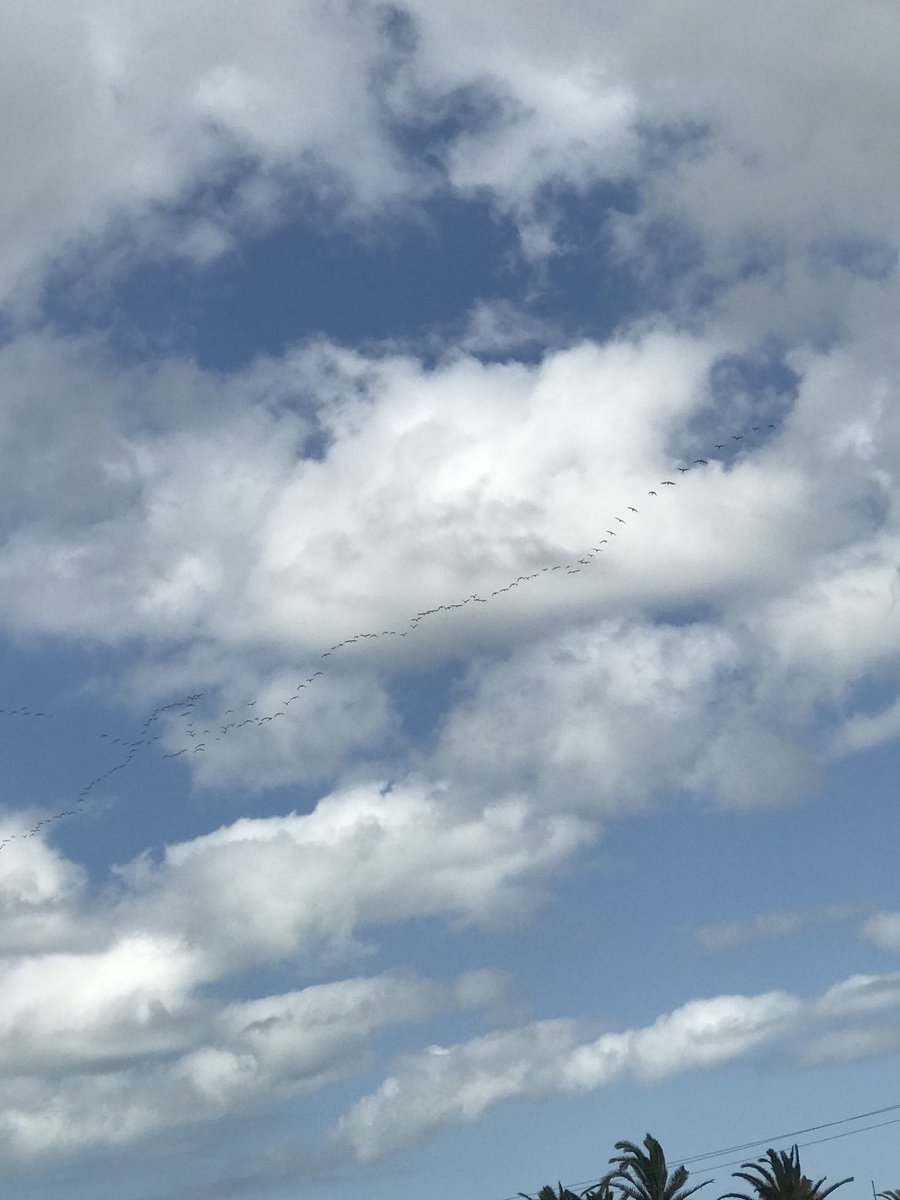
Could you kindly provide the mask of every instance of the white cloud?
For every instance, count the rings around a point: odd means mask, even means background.
[[[739,654],[726,635],[706,627],[658,628],[615,621],[544,641],[495,667],[487,666],[475,675],[473,695],[455,708],[446,725],[437,758],[438,768],[479,788],[530,787],[547,802],[564,807],[586,805],[604,812],[640,804],[684,777],[709,736],[709,708],[722,679],[734,669]]]
[[[835,734],[833,746],[835,753],[839,755],[864,751],[894,740],[900,735],[900,699],[874,715],[856,714],[847,719]]]
[[[216,1117],[324,1086],[366,1065],[372,1031],[387,1025],[424,1020],[450,1007],[508,1022],[515,1012],[506,975],[482,968],[438,985],[407,974],[343,980],[228,1005],[206,990],[250,967],[289,961],[299,970],[330,969],[369,950],[357,938],[378,927],[430,916],[463,926],[520,923],[539,900],[539,879],[595,835],[587,825],[565,815],[546,816],[520,800],[499,801],[480,812],[461,812],[450,790],[409,782],[398,786],[358,785],[325,798],[307,815],[240,820],[203,837],[168,847],[159,865],[147,855],[116,869],[113,883],[98,895],[87,896],[83,872],[32,838],[17,857],[5,855],[1,869],[11,931],[0,988],[0,1027],[5,1031],[0,1090],[0,1149],[14,1160],[70,1151],[94,1144],[125,1144],[154,1130]]]
[[[519,1029],[490,1034],[453,1047],[430,1046],[421,1054],[408,1054],[395,1063],[394,1071],[375,1092],[361,1099],[341,1119],[336,1131],[338,1140],[349,1145],[361,1159],[370,1159],[424,1136],[451,1120],[476,1120],[490,1105],[523,1093],[538,1094],[552,1089],[560,1068],[577,1043],[578,1024],[567,1020],[547,1020]]]
[[[158,1129],[245,1112],[258,1105],[322,1087],[368,1065],[371,1035],[383,1027],[426,1020],[455,1002],[456,993],[467,989],[466,975],[447,986],[399,973],[315,985],[296,992],[219,1006],[195,1004],[191,1022],[169,1020],[168,1039],[159,1034],[166,1024],[156,1013],[156,1040],[137,1022],[105,1030],[110,1048],[104,1071],[76,1071],[72,1062],[60,1079],[59,1032],[52,1030],[57,1057],[44,1078],[24,1053],[0,1085],[0,1149],[13,1160],[26,1160],[75,1151],[89,1145],[123,1145]],[[99,1032],[85,1024],[80,1031],[85,1046],[96,1047]],[[79,1026],[78,1013],[71,1018],[73,1033]],[[101,994],[106,976],[100,976],[96,990]],[[156,1009],[168,1015],[157,1000]]]
[[[691,787],[733,806],[783,803],[808,791],[815,777],[807,731],[814,713],[842,701],[866,675],[897,669],[896,555],[900,532],[887,502],[900,460],[900,427],[878,394],[865,407],[847,400],[848,351],[806,356],[799,403],[779,432],[733,464],[711,462],[661,497],[646,494],[674,458],[690,458],[723,433],[722,420],[702,441],[688,429],[713,420],[706,377],[726,343],[648,330],[631,340],[551,352],[535,367],[448,357],[429,370],[407,355],[366,356],[319,343],[255,365],[227,380],[174,361],[154,370],[112,369],[93,344],[33,338],[0,351],[10,463],[28,457],[35,470],[3,474],[9,534],[0,561],[0,606],[11,628],[117,642],[136,635],[148,640],[150,658],[130,701],[141,708],[173,688],[206,689],[206,750],[189,755],[199,783],[268,786],[333,777],[348,754],[383,763],[406,752],[380,678],[385,670],[466,657],[486,646],[510,658],[471,677],[475,693],[449,714],[434,771],[461,771],[470,785],[513,791],[535,782],[547,796],[561,779],[579,804],[589,790],[602,808],[644,802],[660,784]],[[92,437],[46,441],[41,431],[62,410],[70,381],[87,395],[84,422]],[[254,697],[286,715],[249,734],[221,730]],[[541,578],[492,597],[507,582],[586,552],[592,560],[579,576]],[[490,603],[439,614],[410,629],[410,615],[478,591]],[[688,626],[659,626],[657,618],[700,606],[710,617]],[[288,708],[283,707],[316,663],[328,673]],[[322,458],[303,458],[303,445],[318,425],[326,438]],[[366,631],[377,635],[320,659],[326,647]],[[187,745],[182,729],[168,729],[167,753]],[[615,540],[604,531],[624,512],[627,522]]]
[[[826,1016],[862,1015],[896,1006],[900,999],[900,971],[887,975],[871,975],[857,974],[830,987],[815,1003],[814,1007],[817,1013]]]
[[[103,4],[44,0],[11,16],[4,41],[1,104],[7,114],[8,152],[4,165],[0,226],[9,232],[0,243],[0,292],[5,293],[76,236],[106,234],[115,219],[145,218],[128,229],[134,239],[161,237],[165,246],[204,260],[249,225],[258,227],[279,217],[283,190],[278,177],[302,175],[307,183],[360,206],[378,205],[410,188],[410,175],[392,149],[370,83],[386,45],[376,15],[342,3],[304,8],[279,0],[267,4],[264,21],[239,1],[216,6],[163,3],[149,8],[124,0]],[[159,208],[214,180],[221,183],[239,159],[253,161],[257,176],[228,203],[200,203],[195,220],[162,220]]]
[[[867,1058],[893,1054],[900,1050],[900,1025],[890,1025],[852,1029],[829,1034],[811,1043],[802,1054],[801,1061],[804,1065],[817,1066],[832,1063],[858,1062]]]
[[[547,1020],[445,1047],[399,1056],[379,1088],[355,1103],[333,1128],[336,1143],[350,1147],[360,1160],[371,1160],[423,1137],[452,1122],[476,1120],[491,1104],[518,1096],[593,1090],[629,1076],[647,1084],[690,1069],[707,1068],[742,1058],[751,1051],[790,1035],[802,1037],[814,1021],[838,1017],[852,1018],[877,1009],[900,1006],[897,976],[854,977],[833,986],[822,997],[807,1001],[780,990],[753,996],[725,995],[690,1001],[645,1027],[605,1033],[592,1040],[584,1040],[584,1025],[570,1020]],[[792,1055],[798,1063],[825,1061],[836,1055],[838,1045],[844,1058],[868,1056],[876,1039],[885,1051],[898,1049],[900,1042],[873,1031],[864,1037],[847,1029]]]
[[[66,1074],[120,1068],[122,1064],[182,1048],[189,1033],[191,1013],[189,993],[198,981],[195,956],[177,937],[158,937],[135,932],[113,940],[102,949],[79,953],[65,952],[21,954],[7,960],[0,995],[0,1026],[4,1031],[4,1077],[10,1079],[19,1074],[39,1076],[45,1072]]]
[[[25,952],[49,952],[80,947],[91,942],[92,934],[79,919],[79,910],[86,888],[86,873],[82,867],[66,859],[38,837],[24,837],[35,824],[28,812],[4,813],[0,827],[4,838],[16,838],[15,854],[0,853],[0,955],[7,956]]]
[[[353,950],[355,935],[368,927],[430,915],[441,916],[462,926],[520,921],[535,901],[534,880],[592,838],[591,827],[567,815],[543,815],[521,800],[500,801],[468,816],[459,811],[449,790],[410,782],[390,787],[358,785],[320,800],[312,814],[240,820],[209,835],[167,848],[158,868],[143,858],[120,870],[130,893],[120,906],[130,922],[161,931],[181,931],[213,971],[293,957]]]
[[[341,2],[298,10],[284,0],[269,0],[261,22],[242,3],[140,6],[128,0],[99,5],[42,0],[10,21],[2,57],[10,151],[4,170],[0,286],[3,291],[38,271],[71,240],[127,226],[130,239],[203,262],[290,213],[292,186],[330,196],[332,206],[359,216],[416,201],[440,188],[482,197],[518,220],[526,253],[541,256],[560,246],[553,195],[607,181],[635,183],[639,211],[618,217],[617,242],[633,266],[659,261],[658,242],[672,242],[683,227],[701,246],[700,273],[745,280],[724,303],[734,320],[761,327],[802,330],[839,311],[860,276],[875,284],[891,270],[897,173],[897,107],[892,73],[900,36],[889,5],[868,0],[865,21],[841,10],[823,16],[809,0],[793,5],[789,18],[770,0],[737,22],[709,0],[698,0],[677,13],[657,2],[637,15],[566,0],[548,10],[535,3],[479,7],[457,0],[438,7],[412,0],[392,13]],[[428,152],[404,143],[401,126],[425,130]],[[228,188],[236,164],[249,164],[249,174]],[[681,271],[686,292],[698,282],[695,272]],[[773,20],[784,30],[784,40],[770,38]]]
[[[900,949],[900,912],[880,912],[870,917],[864,924],[862,928],[863,937],[888,950]]]
[[[7,630],[119,647],[139,640],[148,658],[129,680],[116,679],[102,698],[148,707],[173,689],[207,688],[207,716],[256,699],[259,711],[281,707],[327,646],[359,631],[405,630],[413,612],[470,596],[586,551],[616,513],[628,526],[572,580],[537,582],[425,622],[401,642],[398,631],[344,648],[315,692],[252,733],[233,734],[191,758],[192,777],[207,789],[339,781],[310,814],[244,820],[130,863],[96,903],[84,872],[37,838],[21,838],[31,818],[4,816],[16,853],[1,856],[0,1143],[11,1157],[126,1142],[160,1127],[242,1111],[346,1076],[366,1064],[374,1029],[427,1018],[443,1005],[504,1015],[504,981],[471,973],[442,988],[409,976],[354,979],[228,1005],[197,998],[239,970],[294,960],[301,969],[363,955],[378,926],[436,917],[457,927],[520,921],[540,899],[539,883],[597,835],[594,820],[687,787],[724,805],[787,803],[809,788],[818,758],[878,745],[897,733],[896,705],[867,716],[848,712],[858,687],[898,677],[898,465],[894,299],[900,29],[888,4],[825,13],[806,0],[787,11],[767,0],[740,18],[707,0],[638,12],[567,1],[416,4],[406,51],[368,7],[39,1],[13,13],[0,48],[7,143],[0,188],[0,295],[33,296],[65,250],[91,290],[98,273],[131,267],[143,255],[211,261],[296,212],[296,195],[329,197],[336,219],[361,220],[440,189],[484,201],[517,221],[526,253],[535,259],[564,249],[559,198],[609,179],[634,184],[636,212],[613,227],[619,254],[662,285],[683,237],[697,258],[676,271],[678,321],[547,354],[534,366],[476,359],[551,340],[550,329],[507,303],[476,303],[457,345],[433,369],[412,354],[358,353],[321,343],[224,378],[172,360],[136,370],[113,363],[100,342],[22,336],[0,348],[0,608]],[[399,1058],[380,1089],[353,1105],[339,1136],[364,1159],[504,1099],[712,1068],[822,1020],[838,1026],[794,1053],[798,1062],[846,1061],[896,1050],[893,1027],[861,1024],[898,1004],[894,976],[856,975],[809,1002],[783,992],[693,1000],[645,1027],[597,1035],[576,1021],[553,1020]],[[756,392],[733,406],[711,396],[709,368],[773,330],[788,347],[800,390],[787,420],[748,451],[680,479],[671,496],[647,497],[661,470],[752,421]],[[478,662],[450,697],[436,751],[411,751],[399,735],[383,675],[395,668]],[[706,935],[730,942],[799,928],[800,914],[769,914]],[[865,923],[863,936],[889,951],[900,945],[900,916],[884,911]],[[712,320],[698,333],[697,287],[713,291]],[[396,120],[417,125],[414,158],[397,139]],[[169,724],[164,749],[183,744],[185,722]]]
[[[253,700],[225,713],[226,700],[190,724],[178,715],[170,715],[165,724],[164,744],[168,753],[176,754],[186,748],[194,785],[212,791],[228,786],[258,792],[295,783],[316,783],[349,774],[354,760],[362,759],[361,770],[371,773],[378,760],[393,761],[402,748],[398,717],[391,708],[384,687],[371,673],[359,668],[350,675],[320,679],[298,691],[297,672],[289,676],[272,673],[261,683],[244,673],[240,687],[227,669],[214,681],[227,699],[241,695]]]

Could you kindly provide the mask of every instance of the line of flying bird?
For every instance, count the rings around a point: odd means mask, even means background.
[[[138,754],[149,749],[164,738],[163,732],[153,732],[151,726],[163,721],[171,714],[178,719],[189,718],[184,730],[193,743],[163,755],[162,759],[177,759],[206,752],[210,742],[196,739],[211,737],[215,744],[234,731],[253,726],[260,728],[285,716],[290,705],[300,698],[301,691],[311,687],[325,672],[321,668],[297,683],[294,692],[283,700],[278,710],[261,715],[253,714],[238,719],[244,711],[257,707],[257,699],[244,701],[240,711],[229,707],[223,715],[235,718],[220,724],[208,716],[203,722],[203,730],[195,723],[197,706],[207,693],[200,690],[168,703],[158,705],[144,722],[137,736],[130,739],[102,732],[98,738],[126,750],[125,757],[87,782],[70,803],[76,805],[44,818],[25,834],[14,834],[0,840],[0,850],[13,840],[36,836],[47,824],[85,811],[81,807],[102,784],[130,765]],[[415,632],[422,622],[440,613],[458,610],[470,604],[483,604],[528,582],[559,571],[567,575],[578,573],[609,545],[609,538],[618,536],[617,530],[607,529],[606,536],[581,556],[570,561],[545,566],[492,591],[485,597],[474,593],[459,601],[419,611],[411,618],[407,629],[358,633],[327,648],[320,656],[322,663],[346,647],[377,638],[392,637],[404,638]],[[13,709],[0,708],[0,718],[51,719],[55,714],[44,710],[33,711],[28,704]],[[677,465],[676,470],[683,478],[691,469],[709,467],[708,458],[698,457],[686,465]],[[775,431],[775,423],[750,426],[751,433]],[[677,480],[663,479],[656,486],[668,488],[677,486]],[[730,438],[735,444],[745,440],[744,434],[731,434]],[[640,509],[629,504],[625,510],[640,516]],[[657,488],[649,488],[647,497],[659,497]],[[628,524],[625,518],[614,516],[613,523]],[[727,442],[714,445],[717,452],[726,449]]]

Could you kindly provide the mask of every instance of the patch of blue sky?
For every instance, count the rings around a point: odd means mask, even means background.
[[[683,452],[688,458],[694,449],[701,455],[710,448],[718,461],[731,461],[740,455],[745,447],[731,435],[741,436],[742,442],[757,447],[762,440],[777,435],[780,425],[795,403],[799,392],[800,376],[787,363],[788,347],[775,339],[768,339],[742,353],[729,353],[718,358],[711,366],[708,375],[709,404],[700,409],[685,430]]]
[[[92,772],[103,770],[111,754],[100,734],[126,737],[137,736],[136,730],[143,718],[124,718],[116,699],[107,690],[103,681],[117,678],[117,672],[133,662],[133,647],[129,645],[99,649],[71,639],[37,636],[5,637],[0,645],[0,678],[3,682],[0,697],[0,740],[12,739],[17,752],[6,761],[5,786],[21,795],[26,788],[46,802],[73,799]],[[36,717],[39,711],[49,715]]]
[[[301,211],[279,227],[243,241],[240,248],[205,266],[170,259],[136,263],[115,278],[88,309],[81,303],[80,287],[69,269],[60,269],[45,295],[45,312],[53,325],[65,333],[84,332],[86,327],[111,331],[118,352],[136,358],[165,354],[189,355],[211,370],[234,370],[262,355],[278,355],[306,338],[323,336],[354,345],[420,333],[466,309],[476,297],[495,294],[498,247],[505,241],[486,205],[447,199],[430,202],[427,221],[386,222],[377,238],[361,239],[351,228],[324,230]],[[512,245],[512,228],[505,239]]]
[[[432,744],[444,718],[458,702],[469,668],[468,662],[451,657],[428,669],[391,672],[385,676],[383,683],[393,709],[399,717],[404,735],[424,752]]]
[[[513,220],[498,215],[486,201],[437,193],[414,209],[390,213],[364,227],[329,217],[309,188],[297,187],[287,218],[267,230],[241,229],[239,244],[207,264],[147,252],[140,258],[120,246],[82,245],[49,272],[41,307],[49,327],[64,334],[105,333],[118,355],[126,361],[144,361],[167,355],[190,356],[210,370],[236,370],[261,355],[277,355],[305,339],[322,336],[359,347],[393,341],[419,349],[426,364],[441,352],[477,302],[515,304],[526,315],[558,326],[560,340],[604,336],[647,310],[647,297],[633,271],[613,255],[609,216],[633,210],[637,199],[631,184],[601,184],[580,192],[554,183],[543,190],[537,205],[554,224],[559,249],[535,274],[521,258]],[[245,173],[237,169],[234,177],[189,198],[162,219],[164,225],[175,225],[227,205]],[[527,339],[518,357],[535,362],[542,351],[535,338]],[[509,357],[510,351],[484,348],[481,357]]]
[[[783,415],[791,406],[797,395],[800,376],[786,361],[788,346],[771,340],[742,354],[733,353],[719,357],[710,369],[710,387],[716,399],[727,402],[736,396],[753,398],[753,414],[760,414],[760,409],[765,412],[764,401],[768,399],[778,401],[777,415]]]

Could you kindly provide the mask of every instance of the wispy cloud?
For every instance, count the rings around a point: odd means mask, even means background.
[[[425,1136],[450,1123],[476,1120],[489,1106],[517,1096],[592,1090],[628,1077],[647,1083],[700,1067],[709,1068],[739,1059],[753,1050],[790,1035],[803,1037],[817,1020],[840,1015],[848,1018],[868,1012],[877,993],[876,1008],[900,1006],[900,975],[851,979],[808,1001],[780,990],[753,996],[725,995],[686,1003],[647,1026],[584,1041],[576,1021],[547,1021],[454,1045],[401,1056],[378,1089],[352,1106],[335,1127],[333,1137],[367,1161]],[[886,1049],[888,1040],[878,1033],[854,1042],[852,1033],[833,1034],[846,1057],[869,1055],[874,1039]],[[819,1042],[809,1051],[810,1061],[822,1059],[824,1043]]]
[[[707,951],[715,951],[735,948],[748,943],[791,936],[805,930],[825,925],[846,923],[860,918],[866,910],[862,905],[832,904],[813,909],[790,912],[773,912],[761,914],[745,920],[715,923],[692,928],[687,931],[698,946]]]

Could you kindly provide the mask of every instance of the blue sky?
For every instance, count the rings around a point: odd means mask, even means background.
[[[738,1162],[798,1139],[812,1179],[855,1176],[846,1197],[900,1185],[895,1133],[900,1017],[897,779],[900,775],[900,432],[896,396],[899,15],[891,4],[750,6],[522,2],[188,4],[42,0],[10,18],[0,75],[9,151],[0,167],[0,748],[0,954],[0,1162],[9,1185],[37,1200],[117,1194],[128,1200],[426,1195],[501,1200],[555,1181],[584,1186],[604,1172],[616,1140],[654,1136],[722,1195]]]

